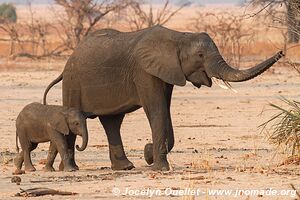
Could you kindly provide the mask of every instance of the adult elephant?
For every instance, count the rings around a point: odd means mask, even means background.
[[[240,82],[249,80],[261,74],[283,56],[282,51],[252,68],[245,70],[238,70],[228,65],[221,56],[213,40],[205,33],[195,33],[179,32],[160,26],[157,26],[134,32],[121,32],[111,29],[98,30],[90,34],[82,40],[69,59],[61,75],[50,84],[44,93],[44,103],[46,103],[46,96],[49,89],[63,79],[63,105],[78,108],[86,113],[89,118],[99,117],[108,137],[110,158],[114,170],[130,169],[134,167],[125,154],[120,134],[120,127],[125,114],[143,107],[151,127],[153,144],[146,144],[144,152],[148,165],[153,163],[153,170],[169,170],[169,164],[167,160],[167,153],[173,148],[174,138],[170,112],[171,97],[174,85],[184,86],[187,80],[199,88],[203,85],[211,87],[212,83],[212,77],[231,82]],[[74,146],[75,138],[69,142],[70,146],[70,156],[74,157]]]

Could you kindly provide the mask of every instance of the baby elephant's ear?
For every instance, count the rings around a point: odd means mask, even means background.
[[[57,131],[65,135],[69,135],[69,128],[64,113],[60,112],[55,113],[52,117],[51,115],[50,123],[50,126]]]

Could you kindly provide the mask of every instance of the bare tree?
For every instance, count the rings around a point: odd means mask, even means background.
[[[25,22],[12,23],[8,20],[2,21],[0,25],[0,31],[3,33],[0,39],[1,41],[10,42],[10,49],[9,54],[11,58],[22,57],[28,57],[33,59],[37,59],[54,56],[60,56],[65,52],[69,53],[74,49],[81,39],[95,28],[104,17],[111,13],[117,13],[131,4],[135,0],[103,0],[101,2],[90,0],[56,0],[56,3],[63,7],[65,12],[63,14],[54,9],[57,19],[55,23],[39,19],[35,16],[35,12],[31,5],[31,1],[27,0],[27,8],[31,17]],[[55,37],[57,41],[53,41],[53,34]]]
[[[9,21],[4,21],[0,26],[0,30],[4,33],[0,39],[1,41],[10,42],[9,56],[14,59],[18,57],[28,57],[32,59],[38,59],[46,57],[55,56],[61,56],[61,54],[67,50],[62,44],[54,45],[50,39],[51,35],[51,32],[55,32],[55,27],[49,23],[39,19],[35,17],[35,13],[32,8],[31,2],[29,0],[27,3],[27,8],[30,14],[30,17],[28,21],[24,22],[13,23]]]
[[[258,5],[262,6],[262,7],[255,15],[265,10],[269,12],[269,14],[275,13],[269,11],[279,6],[284,6],[285,8],[285,17],[280,18],[274,17],[276,21],[281,23],[288,28],[288,38],[289,38],[288,42],[291,43],[298,43],[300,38],[300,1],[298,0],[251,0],[250,3],[255,6],[259,6]]]
[[[14,5],[5,3],[0,5],[0,30],[1,30],[6,34],[8,35],[8,38],[2,38],[0,39],[1,41],[10,42],[10,46],[9,55],[12,55],[15,51],[15,45],[18,40],[19,36],[18,33],[18,29],[16,25],[17,20],[16,9]]]
[[[189,24],[189,28],[191,31],[202,32],[207,32],[216,42],[222,54],[226,57],[227,61],[239,67],[241,63],[241,57],[243,53],[244,45],[243,47],[242,42],[247,44],[251,43],[255,34],[252,28],[246,25],[242,16],[235,16],[230,13],[226,12],[218,13],[208,13],[198,12],[196,17],[192,18],[191,21],[193,21]]]
[[[5,23],[0,24],[0,30],[2,30],[6,35],[7,33],[8,38],[1,38],[0,40],[3,41],[8,42],[10,43],[10,47],[9,54],[10,56],[14,54],[16,49],[16,43],[20,42],[19,36],[20,38],[18,27],[15,23],[11,23],[7,21],[3,22]]]
[[[64,8],[66,15],[61,15],[59,21],[65,35],[65,44],[69,49],[74,49],[79,42],[83,36],[85,36],[98,24],[100,20],[104,19],[104,17],[113,12],[118,12],[132,4],[135,0],[102,0],[101,2],[92,0],[55,0],[56,3]]]
[[[131,30],[139,30],[143,28],[151,27],[157,25],[163,25],[167,23],[169,21],[181,10],[185,7],[191,4],[189,3],[191,2],[185,2],[180,5],[176,8],[172,8],[171,3],[170,5],[170,0],[164,0],[163,7],[154,9],[152,3],[148,3],[144,1],[140,1],[132,3],[127,11],[127,20],[130,26]],[[146,8],[149,7],[148,9]]]

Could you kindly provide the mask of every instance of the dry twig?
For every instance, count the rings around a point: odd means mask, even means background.
[[[68,192],[62,191],[46,188],[40,187],[36,187],[38,188],[34,188],[23,190],[25,189],[20,188],[21,192],[14,195],[17,196],[28,197],[32,197],[48,195],[76,195],[77,193],[72,192]]]

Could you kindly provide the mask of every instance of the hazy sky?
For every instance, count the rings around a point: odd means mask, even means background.
[[[236,3],[243,1],[241,0],[189,0],[192,2],[196,2],[202,4],[209,4],[214,3],[212,4],[219,3],[217,4],[221,3],[238,4]],[[0,0],[0,3],[8,3],[23,4],[27,2],[26,0]],[[32,0],[34,4],[35,3],[38,4],[43,4],[52,3],[55,1],[53,0]],[[163,2],[165,1],[159,0],[152,0],[153,3],[158,3]],[[183,1],[181,0],[170,0],[173,2],[178,2]],[[150,3],[150,0],[149,1]],[[186,0],[183,0],[184,1]]]

